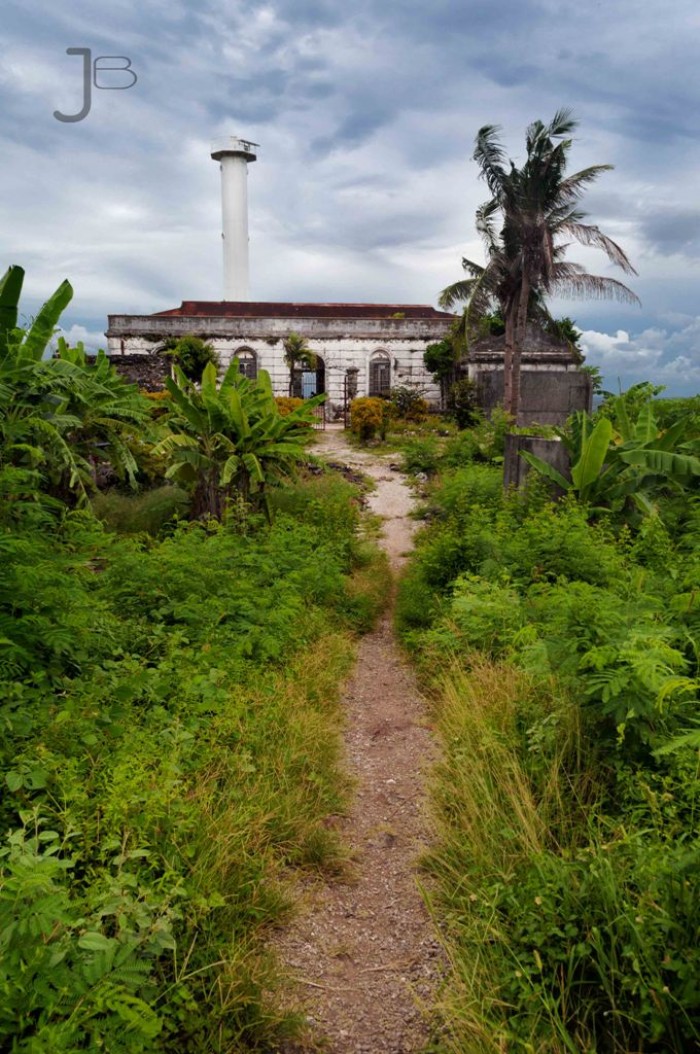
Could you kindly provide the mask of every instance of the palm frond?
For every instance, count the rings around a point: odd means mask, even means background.
[[[636,294],[623,283],[615,279],[581,272],[572,271],[568,274],[562,273],[557,276],[553,283],[553,287],[559,295],[577,299],[615,299],[619,301],[638,305],[640,301]]]
[[[571,175],[562,180],[559,187],[559,193],[562,198],[569,198],[578,199],[581,195],[586,187],[595,181],[602,173],[613,170],[614,166],[610,164],[602,164],[589,167]]]
[[[463,279],[452,284],[442,290],[438,297],[438,306],[444,310],[450,310],[458,304],[468,301],[472,294],[475,279]]]
[[[476,138],[476,144],[473,157],[481,169],[481,175],[485,180],[491,192],[494,196],[500,191],[507,175],[504,166],[506,158],[503,148],[499,140],[500,127],[493,125],[484,125],[478,132]]]
[[[560,227],[583,245],[596,247],[602,249],[611,261],[622,269],[625,273],[636,275],[637,272],[620,246],[607,236],[603,234],[596,225],[583,224],[575,221],[567,221]]]
[[[498,243],[498,236],[495,227],[495,218],[500,211],[500,204],[494,197],[477,208],[476,217],[476,228],[485,243],[487,253],[490,254],[497,251]]]
[[[573,110],[569,107],[562,107],[555,114],[547,129],[548,136],[552,138],[559,138],[570,135],[578,125],[578,120],[573,117]]]

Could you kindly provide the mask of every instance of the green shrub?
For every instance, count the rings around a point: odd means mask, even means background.
[[[498,558],[513,575],[524,581],[555,580],[562,577],[603,585],[622,580],[625,573],[626,561],[624,553],[605,524],[590,525],[583,509],[573,501],[555,505],[549,504],[525,517],[516,529],[510,520],[503,523],[498,533]]]
[[[675,398],[659,397],[655,398],[652,405],[657,422],[660,428],[664,430],[670,427],[683,417],[690,418],[691,428],[697,438],[700,433],[700,395],[695,395],[687,398]]]
[[[699,788],[697,713],[699,691],[700,567],[696,506],[689,500],[671,516],[627,525],[607,515],[592,524],[574,499],[553,505],[536,489],[515,498],[503,495],[499,471],[487,465],[463,464],[468,432],[449,445],[445,461],[458,464],[431,485],[431,511],[400,589],[399,625],[433,694],[443,750],[432,793],[439,835],[426,863],[438,881],[431,908],[443,926],[452,970],[443,1000],[446,1049],[463,1054],[508,1050],[684,1053],[700,1045],[700,989],[697,984],[700,905],[693,877],[700,862],[696,820]]]
[[[351,664],[350,630],[368,627],[382,602],[386,576],[367,544],[357,539],[358,508],[350,485],[325,476],[306,483],[280,503],[276,526],[242,534],[219,524],[179,524],[163,541],[145,537],[145,511],[126,517],[141,533],[136,538],[107,533],[87,511],[67,514],[35,502],[13,501],[12,529],[0,534],[0,557],[9,572],[0,578],[0,759],[4,784],[0,807],[0,1046],[42,1050],[107,1049],[130,1054],[148,1050],[239,1050],[276,1045],[293,1019],[274,999],[277,977],[261,940],[264,928],[286,912],[289,868],[339,868],[342,847],[323,819],[344,809],[347,782],[338,768],[340,718],[334,707],[339,681]],[[0,475],[6,493],[18,494],[23,481]]]
[[[437,438],[431,436],[424,439],[408,441],[403,446],[403,465],[406,472],[412,475],[420,473],[430,476],[436,472],[439,464],[440,456],[440,446]]]
[[[508,649],[513,638],[524,625],[524,612],[517,592],[509,586],[486,581],[474,575],[459,576],[453,586],[451,601],[445,609],[444,619],[425,638],[425,646],[439,647],[455,653],[475,650],[496,656]]]
[[[127,495],[114,490],[98,493],[93,498],[91,504],[96,517],[105,523],[108,529],[124,534],[135,534],[143,531],[156,537],[166,524],[187,516],[189,505],[189,498],[181,489],[170,485],[166,485],[135,495]]]
[[[512,418],[498,407],[492,411],[490,418],[486,418],[475,412],[473,425],[449,442],[445,450],[445,463],[452,467],[459,467],[470,461],[484,461],[500,465],[504,459],[505,437],[512,427]]]
[[[212,345],[196,335],[187,334],[179,338],[172,337],[165,340],[161,346],[161,351],[176,365],[180,367],[186,377],[193,381],[199,381],[206,366],[211,363],[218,368],[220,364],[219,357]]]
[[[473,381],[467,378],[463,378],[451,384],[448,394],[448,407],[460,431],[477,425],[480,415],[477,408],[476,387]]]
[[[439,482],[439,489],[433,492],[433,499],[444,516],[456,520],[462,527],[472,514],[474,507],[479,507],[479,515],[483,514],[481,510],[488,509],[486,514],[489,520],[493,520],[503,500],[503,482],[502,471],[490,465],[475,464],[466,468],[444,473]]]
[[[408,570],[401,581],[397,597],[395,612],[396,625],[403,635],[404,643],[409,643],[412,631],[426,629],[432,625],[436,617],[439,605],[434,586],[427,578],[422,568],[418,569],[413,568]]]
[[[455,672],[443,679],[438,713],[445,751],[433,790],[441,839],[426,861],[441,882],[432,907],[445,921],[452,971],[444,1001],[449,1049],[466,1054],[476,1049],[496,1053],[506,1041],[516,1049],[561,1050],[665,1050],[679,1054],[695,1047],[700,1039],[700,994],[697,983],[700,906],[692,877],[700,860],[700,845],[693,828],[699,786],[697,754],[689,750],[664,772],[620,765],[612,797],[614,815],[607,818],[589,753],[576,726],[576,708],[563,696],[551,696],[520,671],[475,657],[468,672]]]
[[[427,417],[429,408],[427,403],[418,390],[409,386],[395,386],[390,393],[390,401],[394,410],[394,416],[403,420],[414,423],[422,423]]]

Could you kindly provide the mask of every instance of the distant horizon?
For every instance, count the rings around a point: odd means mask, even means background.
[[[100,348],[107,353],[107,342],[103,332],[97,328],[97,320],[87,320],[92,322],[92,326],[81,323],[74,324],[69,328],[61,327],[61,335],[65,336],[69,343],[75,343],[82,340],[88,352],[95,354]],[[635,384],[647,381],[653,384],[662,383],[654,379],[653,375],[645,375],[641,373],[634,380],[627,375],[622,383],[623,374],[603,373],[603,386],[605,390],[610,391],[627,390]],[[693,391],[686,386],[678,387],[666,383],[663,397],[671,398],[700,396],[700,385]],[[584,363],[587,367],[599,365],[591,358],[587,357]],[[128,314],[129,312],[115,312],[110,311],[109,314]],[[296,301],[302,303],[310,303],[310,301]],[[269,301],[275,303],[285,301]],[[105,316],[105,331],[107,320]]]

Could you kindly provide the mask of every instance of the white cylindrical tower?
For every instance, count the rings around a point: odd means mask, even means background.
[[[211,158],[220,161],[222,194],[222,228],[224,271],[224,299],[228,301],[250,301],[249,274],[249,248],[247,182],[247,164],[256,160],[256,144],[232,136],[218,139],[211,143]]]

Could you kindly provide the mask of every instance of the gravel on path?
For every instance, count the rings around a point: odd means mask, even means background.
[[[425,708],[414,679],[397,646],[392,625],[392,604],[375,629],[360,641],[355,671],[346,685],[341,704],[346,715],[345,762],[356,788],[349,814],[338,819],[338,829],[353,853],[353,877],[308,885],[301,913],[274,939],[275,948],[295,982],[294,1000],[305,1009],[310,1027],[306,1045],[280,1048],[286,1054],[320,1048],[328,1054],[415,1054],[423,1049],[430,1036],[429,1012],[443,967],[441,948],[417,887],[417,858],[429,839],[422,776],[435,757],[435,747],[425,722]],[[342,432],[329,429],[320,439],[321,453],[360,470],[374,480],[377,488],[367,496],[370,510],[383,518],[383,543],[394,575],[399,571],[411,546],[415,522],[409,516],[415,501],[404,477],[377,455],[349,448]],[[393,581],[386,582],[393,599]]]

